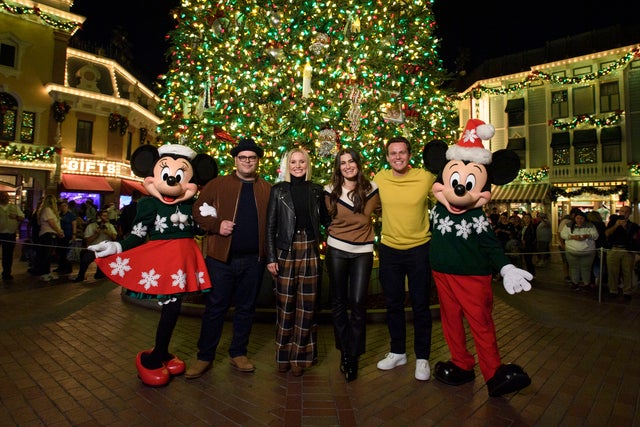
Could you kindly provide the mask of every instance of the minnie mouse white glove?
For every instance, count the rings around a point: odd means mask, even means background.
[[[204,217],[209,216],[216,218],[217,216],[217,211],[215,207],[210,205],[208,205],[205,201],[199,208],[200,215]]]
[[[529,281],[533,279],[532,274],[525,270],[517,268],[512,264],[506,264],[500,271],[500,273],[503,278],[503,285],[506,291],[511,295],[523,291],[529,291],[531,288]]]
[[[104,257],[122,252],[122,247],[120,243],[108,241],[104,241],[95,245],[91,245],[87,247],[87,249],[95,252],[95,256],[98,258]]]

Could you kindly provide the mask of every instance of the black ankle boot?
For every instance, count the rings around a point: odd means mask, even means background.
[[[350,382],[356,380],[358,375],[358,359],[356,358],[349,358],[348,361],[345,373],[345,378],[347,382]]]
[[[346,353],[341,353],[340,370],[340,372],[344,374],[347,372],[347,368],[349,363],[349,359]]]

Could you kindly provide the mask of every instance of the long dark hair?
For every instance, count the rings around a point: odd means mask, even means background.
[[[337,204],[342,194],[342,187],[344,180],[341,171],[341,156],[347,154],[352,158],[358,168],[358,172],[356,180],[356,187],[348,193],[348,197],[353,201],[354,209],[354,213],[363,213],[366,202],[366,195],[371,191],[372,186],[369,180],[365,178],[362,169],[362,163],[360,154],[353,148],[348,147],[342,149],[336,154],[331,179],[331,184],[332,190],[329,197],[330,202],[329,211],[330,218],[334,218],[337,214]]]

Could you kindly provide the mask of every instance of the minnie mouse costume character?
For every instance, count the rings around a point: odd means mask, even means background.
[[[194,239],[196,228],[192,216],[192,206],[199,187],[217,176],[217,166],[213,158],[204,154],[197,154],[188,147],[176,144],[167,144],[158,148],[146,144],[135,150],[131,158],[132,171],[138,176],[144,177],[143,186],[151,197],[144,197],[138,201],[136,215],[131,233],[121,242],[105,242],[87,247],[96,255],[96,263],[110,280],[129,290],[129,294],[141,298],[157,298],[162,306],[161,316],[157,329],[154,349],[139,352],[135,361],[139,376],[143,383],[150,386],[165,386],[173,375],[179,375],[185,372],[185,362],[168,352],[169,343],[181,309],[182,297],[185,293],[203,291],[211,288],[211,283],[201,251]]]
[[[501,364],[492,314],[493,301],[492,284],[492,273],[499,271],[503,279],[503,285],[509,294],[530,290],[533,277],[530,273],[511,264],[492,229],[482,207],[491,200],[491,184],[503,185],[513,180],[518,174],[520,163],[517,154],[509,150],[499,150],[493,153],[483,147],[481,140],[489,140],[495,132],[493,126],[477,119],[470,119],[458,144],[448,147],[446,143],[436,140],[427,144],[422,152],[425,168],[439,175],[431,190],[438,202],[431,212],[432,235],[430,255],[433,277],[438,291],[443,332],[451,353],[451,361],[436,363],[434,372],[437,379],[449,385],[460,385],[474,380],[475,357],[467,350],[463,316],[467,319],[476,347],[479,365],[490,395],[494,397],[518,391],[532,383],[529,377],[518,364]]]

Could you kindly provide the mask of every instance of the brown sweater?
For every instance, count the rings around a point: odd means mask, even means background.
[[[348,252],[360,253],[373,251],[374,235],[371,216],[379,211],[381,205],[377,185],[372,182],[372,188],[370,192],[367,196],[363,213],[354,213],[352,201],[348,199],[346,194],[342,194],[340,199],[337,204],[337,212],[335,217],[331,221],[328,231],[329,237],[327,243],[330,246]],[[325,188],[325,200],[327,205],[327,209],[330,209],[329,195],[331,191],[331,187],[327,185]]]

